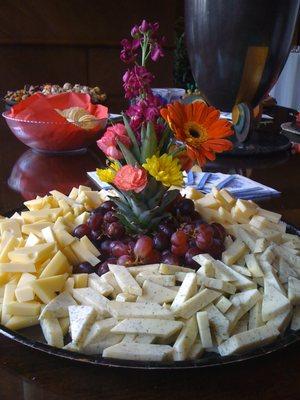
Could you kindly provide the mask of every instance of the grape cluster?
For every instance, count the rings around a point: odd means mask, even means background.
[[[116,204],[112,201],[107,201],[92,212],[86,224],[81,224],[74,229],[73,235],[80,239],[85,235],[89,237],[101,253],[99,263],[94,267],[86,262],[75,267],[75,273],[89,273],[96,272],[101,275],[108,271],[108,264],[112,263],[127,266],[139,264],[163,263],[177,265],[185,265],[191,268],[196,268],[200,266],[193,260],[193,256],[203,253],[208,253],[218,260],[224,250],[225,230],[222,225],[215,223],[209,224],[204,222],[199,214],[195,209],[193,201],[179,196],[170,206],[168,210],[171,215],[160,223],[156,231],[148,235],[129,235],[116,215]]]

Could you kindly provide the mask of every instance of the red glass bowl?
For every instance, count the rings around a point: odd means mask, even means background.
[[[71,153],[84,152],[88,146],[99,138],[107,123],[107,118],[99,119],[97,125],[92,130],[85,130],[67,121],[62,123],[58,122],[32,121],[13,118],[8,115],[10,111],[4,111],[2,115],[10,129],[17,138],[26,145],[35,150],[45,153]]]

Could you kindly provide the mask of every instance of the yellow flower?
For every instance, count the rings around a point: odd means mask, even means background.
[[[116,175],[116,171],[110,168],[100,169],[99,170],[98,167],[96,171],[97,175],[102,182],[109,183],[113,182],[114,179]]]
[[[111,162],[109,166],[109,168],[110,168],[115,171],[117,172],[120,168],[121,168],[119,163],[115,161],[113,162]]]
[[[162,182],[166,186],[170,187],[171,186],[182,186],[183,182],[183,175],[181,169],[180,163],[179,163],[178,159],[173,159],[171,155],[165,154],[159,157],[154,154],[151,158],[147,158],[145,163],[142,165],[144,169],[146,169],[149,173],[152,176],[158,181]]]

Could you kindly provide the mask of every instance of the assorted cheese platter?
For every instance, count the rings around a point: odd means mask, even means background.
[[[300,241],[299,232],[282,221],[279,214],[263,209],[253,202],[234,198],[224,189],[213,188],[210,194],[202,194],[191,188],[182,189],[181,194],[194,202],[195,208],[202,218],[202,224],[215,224],[224,228],[224,248],[220,257],[199,251],[188,265],[175,265],[164,261],[145,263],[137,258],[130,263],[102,259],[103,245],[89,235],[76,234],[76,228],[84,226],[97,211],[106,207],[114,193],[106,190],[94,191],[87,187],[73,188],[69,196],[54,190],[47,196],[24,202],[26,209],[0,219],[0,273],[1,333],[28,346],[59,356],[93,364],[142,368],[193,368],[240,361],[268,353],[298,340],[300,335]],[[184,223],[179,230],[187,228]]]

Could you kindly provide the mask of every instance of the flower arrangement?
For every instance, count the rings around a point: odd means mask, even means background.
[[[131,101],[131,105],[123,115],[123,124],[118,123],[109,127],[97,144],[107,157],[107,168],[96,170],[101,181],[109,183],[115,190],[118,196],[112,199],[117,207],[117,217],[128,232],[145,234],[154,231],[161,221],[172,216],[167,210],[179,195],[179,189],[183,184],[184,170],[197,163],[202,167],[207,160],[214,160],[217,153],[231,149],[232,143],[226,138],[233,134],[231,125],[227,120],[221,119],[219,111],[203,102],[195,102],[191,104],[184,104],[177,102],[164,106],[160,98],[153,95],[150,87],[155,77],[145,68],[149,58],[156,62],[163,54],[162,45],[165,39],[158,36],[159,23],[149,23],[144,21],[138,26],[134,26],[131,32],[131,39],[122,40],[121,60],[130,66],[123,76],[123,85],[125,92],[125,97]],[[141,54],[140,65],[138,61],[139,50]]]

